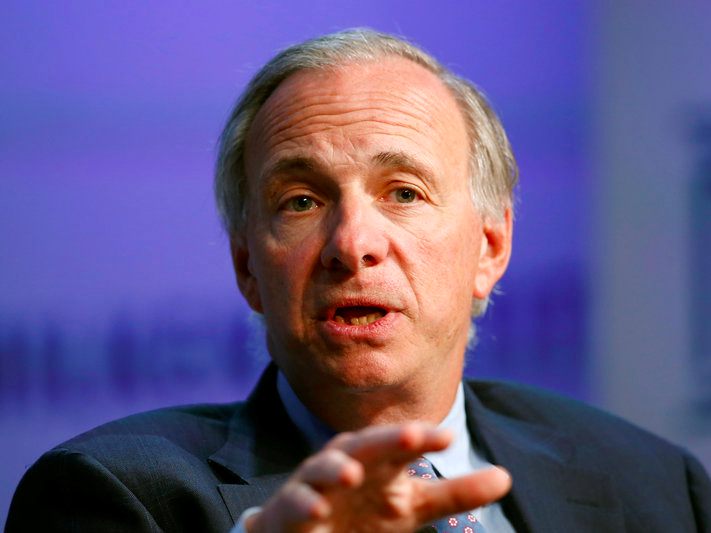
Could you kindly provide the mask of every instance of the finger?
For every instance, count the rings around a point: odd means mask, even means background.
[[[450,430],[439,429],[431,425],[423,423],[409,423],[402,425],[372,426],[356,432],[341,434],[328,443],[326,447],[339,449],[361,462],[366,466],[380,462],[387,462],[399,465],[406,464],[424,453],[442,450],[450,444],[453,436]]]
[[[278,494],[267,502],[261,511],[249,517],[245,525],[248,531],[252,532],[267,531],[284,531],[307,523],[311,521],[326,518],[331,512],[331,505],[324,496],[307,484],[291,480],[281,488]]]
[[[364,476],[363,467],[360,462],[354,459],[341,450],[335,449],[325,449],[305,461],[295,474],[296,479],[311,486],[318,491],[323,491],[338,488],[351,488],[359,486]]]
[[[415,480],[421,488],[422,501],[416,505],[418,516],[423,523],[434,520],[446,514],[453,514],[470,510],[495,502],[507,494],[511,487],[512,482],[510,474],[504,468],[490,467],[475,472],[466,476],[432,482]]]

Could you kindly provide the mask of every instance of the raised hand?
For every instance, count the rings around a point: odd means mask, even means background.
[[[339,434],[319,452],[303,462],[276,495],[265,504],[261,511],[247,518],[244,525],[249,533],[296,532],[302,533],[412,532],[444,515],[467,511],[498,500],[507,493],[511,485],[509,473],[495,467],[478,471],[466,476],[447,480],[425,481],[407,476],[406,466],[424,453],[441,450],[448,446],[452,438],[450,433],[425,424],[413,423],[404,425],[370,427],[357,432]]]

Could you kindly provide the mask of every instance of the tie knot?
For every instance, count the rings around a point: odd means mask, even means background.
[[[418,477],[422,479],[428,480],[437,479],[437,474],[431,462],[422,456],[408,466],[407,474],[412,477]]]
[[[466,512],[455,515],[449,515],[418,531],[418,533],[442,532],[455,533],[486,533],[472,512]],[[416,477],[426,480],[434,480],[439,477],[434,467],[430,461],[424,457],[420,457],[409,465],[407,469],[407,474],[412,477]]]

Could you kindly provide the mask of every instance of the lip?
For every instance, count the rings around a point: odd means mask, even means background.
[[[391,334],[395,328],[397,323],[400,319],[400,314],[389,310],[385,315],[371,324],[363,325],[355,325],[343,323],[339,323],[332,320],[319,320],[319,327],[326,337],[336,342],[346,340],[383,340]]]
[[[319,310],[317,317],[320,320],[333,321],[336,312],[339,308],[350,307],[369,307],[383,309],[385,317],[391,312],[396,310],[394,306],[378,298],[362,297],[353,297],[351,298],[340,298],[336,300],[331,300]]]
[[[385,337],[393,330],[400,317],[399,313],[389,304],[377,299],[365,298],[348,298],[332,302],[318,314],[319,326],[325,335],[335,341],[352,339],[369,340],[374,340]],[[383,316],[374,322],[364,325],[356,325],[336,322],[334,318],[337,310],[343,307],[369,307],[378,308],[385,312]]]

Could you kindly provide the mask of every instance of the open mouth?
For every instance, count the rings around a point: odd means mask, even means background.
[[[334,314],[333,320],[338,323],[359,326],[369,325],[383,317],[387,312],[385,309],[372,306],[350,306],[346,307],[341,307],[337,308]]]

